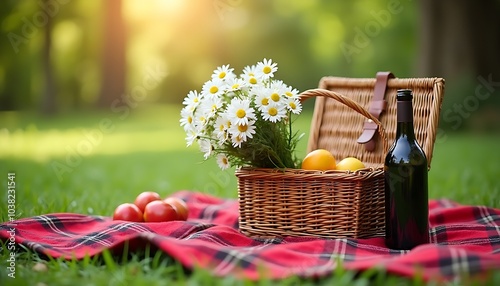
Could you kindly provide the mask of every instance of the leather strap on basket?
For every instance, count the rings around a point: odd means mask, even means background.
[[[387,86],[387,83],[390,78],[394,78],[394,75],[390,72],[378,72],[376,76],[376,81],[374,89],[374,94],[372,100],[370,104],[369,111],[373,116],[379,119],[381,114],[386,108],[387,103],[385,99],[385,94]],[[377,133],[378,126],[371,120],[369,120],[364,123],[363,132],[356,142],[364,144],[367,151],[374,151],[376,146],[375,141],[375,137]]]

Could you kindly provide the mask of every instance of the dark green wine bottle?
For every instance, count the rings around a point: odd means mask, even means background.
[[[413,121],[412,90],[405,89],[397,91],[397,131],[395,141],[388,151],[385,161],[385,222],[386,244],[390,249],[409,250],[421,244],[429,243],[428,208],[428,167],[426,155],[416,140]]]

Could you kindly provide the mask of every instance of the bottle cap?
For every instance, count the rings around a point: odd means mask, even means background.
[[[412,91],[413,90],[407,89],[399,89],[401,90],[397,90],[397,100],[400,101],[412,101],[412,96],[413,98]]]

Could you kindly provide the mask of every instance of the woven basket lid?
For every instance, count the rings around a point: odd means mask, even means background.
[[[332,152],[338,161],[346,157],[353,156],[364,162],[367,166],[374,167],[383,166],[387,151],[380,142],[380,136],[376,136],[376,148],[370,152],[366,150],[364,145],[356,142],[362,132],[364,123],[367,119],[351,108],[332,99],[321,97],[316,97],[315,105],[308,144],[308,152],[319,148],[326,149]],[[380,121],[385,128],[390,147],[395,138],[396,128],[396,93],[398,89],[411,89],[413,93],[413,109],[415,134],[427,157],[429,169],[432,161],[434,143],[436,139],[438,122],[444,93],[444,78],[409,78],[405,79],[395,78],[388,80],[385,96],[387,107],[380,117]],[[368,111],[374,91],[375,78],[323,77],[319,84],[319,88],[337,92],[353,100],[363,107]]]

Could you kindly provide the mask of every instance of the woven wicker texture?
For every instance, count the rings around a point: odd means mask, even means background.
[[[320,97],[316,100],[308,146],[308,151],[321,148],[331,151],[338,160],[350,156],[356,157],[362,161],[368,166],[382,166],[387,152],[379,142],[374,152],[367,152],[362,144],[356,142],[357,138],[361,135],[365,118],[359,116],[358,112],[349,107],[331,99]],[[437,128],[444,90],[444,80],[440,78],[423,78],[395,79],[388,80],[386,95],[387,107],[379,119],[387,132],[388,141],[392,144],[395,138],[396,128],[396,93],[398,89],[413,89],[414,128],[417,140],[422,147],[427,157],[429,168],[432,160],[434,143],[436,138]],[[368,111],[376,80],[372,78],[362,79],[334,77],[325,77],[320,81],[319,88],[335,91],[352,99]]]
[[[384,235],[385,221],[384,177],[383,164],[389,145],[394,140],[396,125],[396,105],[395,98],[397,89],[406,88],[412,89],[414,93],[414,110],[415,131],[419,142],[423,142],[424,149],[430,160],[434,143],[445,81],[441,79],[389,79],[387,95],[388,108],[379,121],[367,111],[376,79],[357,79],[326,77],[321,80],[319,89],[308,90],[301,94],[301,99],[316,98],[314,114],[308,147],[308,151],[320,148],[329,149],[339,161],[348,156],[354,156],[362,160],[369,168],[354,172],[338,171],[334,170],[325,172],[294,169],[281,170],[270,169],[241,168],[236,171],[240,209],[239,227],[242,232],[249,236],[256,237],[309,236],[332,238],[347,237],[360,238]],[[379,125],[377,147],[373,152],[367,152],[362,144],[355,142],[362,131],[364,121],[369,119]]]
[[[379,236],[384,234],[384,178],[382,169],[362,171],[355,173],[348,173],[337,171],[331,171],[324,173],[309,171],[289,169],[285,171],[264,169],[242,169],[237,171],[239,192],[240,214],[239,227],[242,232],[253,237],[313,236],[333,238],[338,237],[364,237]]]

